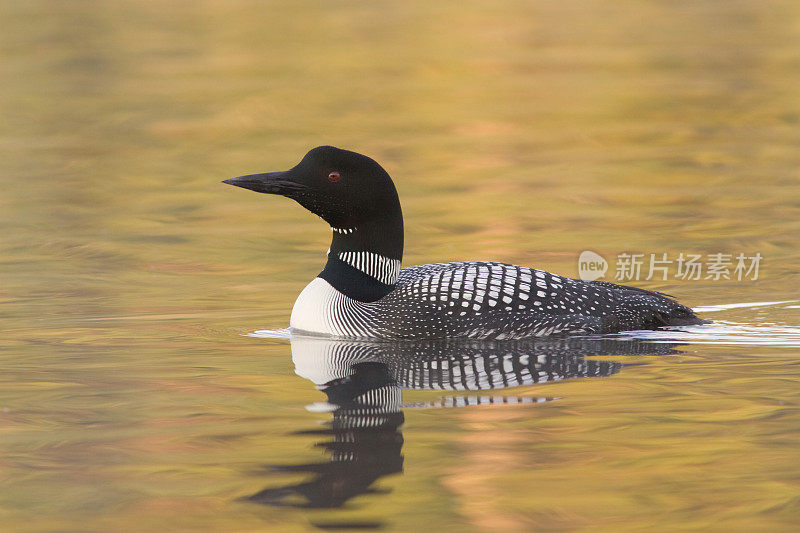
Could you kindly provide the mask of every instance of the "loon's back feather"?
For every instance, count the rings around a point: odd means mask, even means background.
[[[661,293],[604,282],[590,282],[563,277],[540,270],[494,262],[453,262],[421,265],[400,269],[396,290],[372,304],[380,309],[382,337],[416,337],[423,331],[425,337],[458,337],[508,339],[563,334],[584,334],[607,333],[636,329],[650,329],[667,325],[699,324],[705,322],[695,316],[691,310]]]

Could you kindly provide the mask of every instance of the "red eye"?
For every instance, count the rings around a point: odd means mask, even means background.
[[[339,181],[340,179],[340,173],[335,171],[331,172],[328,176],[329,181],[334,183]]]

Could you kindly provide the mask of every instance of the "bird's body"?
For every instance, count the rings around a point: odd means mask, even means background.
[[[635,329],[652,329],[660,326],[693,323],[691,310],[662,294],[601,282],[588,282],[562,277],[539,270],[493,262],[457,262],[414,266],[401,269],[394,290],[374,302],[360,302],[343,294],[322,278],[315,278],[300,294],[293,309],[290,324],[294,330],[350,338],[438,338],[513,339],[554,335],[607,333]]]
[[[348,338],[447,338],[512,339],[558,335],[608,333],[665,326],[705,323],[689,309],[664,294],[605,282],[576,280],[529,268],[493,262],[439,263],[400,268],[403,245],[402,215],[394,186],[388,175],[376,162],[362,155],[330,147],[314,148],[296,167],[286,172],[250,175],[225,182],[254,190],[288,196],[329,222],[334,235],[325,269],[300,294],[292,311],[290,326],[297,331]]]

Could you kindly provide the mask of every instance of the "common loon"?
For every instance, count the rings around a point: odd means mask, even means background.
[[[404,239],[402,212],[396,189],[388,173],[374,160],[359,153],[322,145],[309,151],[296,166],[287,171],[245,175],[222,182],[258,192],[282,195],[292,199],[327,222],[333,234],[326,265],[320,274],[301,292],[292,309],[290,327],[294,331],[348,338],[381,338],[412,339],[437,338],[512,339],[558,335],[611,333],[628,330],[706,323],[691,311],[664,294],[602,281],[582,281],[524,267],[494,262],[449,262],[401,268]]]

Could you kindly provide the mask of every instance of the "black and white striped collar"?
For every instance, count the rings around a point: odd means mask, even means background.
[[[325,280],[338,291],[346,296],[361,302],[370,302],[378,300],[394,290],[401,261],[382,258],[387,261],[382,262],[377,259],[383,257],[370,252],[339,252],[337,253],[330,253],[325,267],[318,277]],[[346,253],[347,261],[340,257]],[[393,281],[387,284],[382,280]],[[396,267],[392,262],[396,262]]]
[[[337,253],[340,260],[374,278],[386,285],[393,285],[396,283],[400,269],[401,261],[397,259],[392,259],[373,252],[365,251],[346,251]]]

